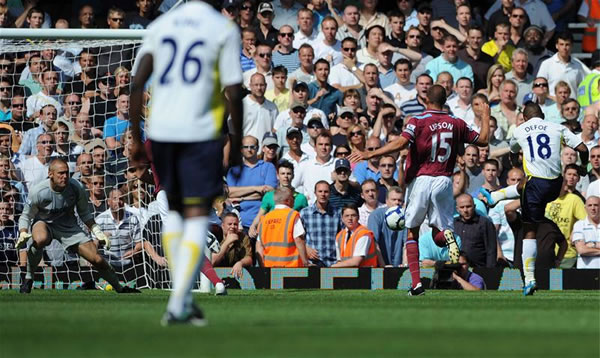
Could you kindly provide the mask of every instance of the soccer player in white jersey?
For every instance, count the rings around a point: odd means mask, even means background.
[[[48,179],[41,182],[34,186],[29,193],[24,210],[19,220],[19,229],[20,233],[16,245],[18,249],[23,248],[32,237],[32,242],[27,251],[27,271],[25,279],[20,288],[20,293],[30,294],[33,286],[33,275],[42,258],[43,248],[47,246],[54,240],[58,240],[65,249],[74,251],[93,265],[103,278],[111,284],[118,293],[139,293],[139,290],[120,285],[119,280],[113,269],[102,257],[98,252],[97,246],[88,235],[83,232],[78,223],[75,215],[75,211],[91,232],[105,248],[110,248],[110,241],[96,223],[88,205],[88,197],[83,187],[78,181],[69,178],[69,170],[66,161],[60,158],[56,158],[51,161],[49,168]]]
[[[544,120],[544,115],[539,105],[534,103],[528,103],[523,110],[524,123],[517,127],[513,134],[513,138],[510,143],[510,149],[512,153],[518,153],[522,148],[523,152],[523,167],[527,180],[490,193],[483,187],[480,192],[491,207],[501,200],[521,197],[522,218],[525,234],[523,241],[522,257],[524,278],[524,285],[523,292],[525,296],[533,295],[537,288],[534,275],[537,246],[535,235],[538,223],[544,220],[546,205],[559,197],[563,181],[561,173],[561,149],[564,144],[578,151],[580,155],[582,166],[586,167],[588,160],[588,150],[584,143],[564,126],[550,122]]]
[[[152,106],[146,134],[152,141],[152,157],[169,202],[169,212],[163,228],[163,243],[170,266],[173,289],[162,321],[163,325],[181,323],[202,326],[206,324],[202,311],[194,304],[191,289],[203,260],[209,222],[208,215],[213,199],[223,192],[222,174],[223,143],[222,128],[227,104],[234,128],[231,134],[231,165],[241,165],[242,101],[242,73],[239,57],[240,35],[236,25],[203,1],[191,1],[160,17],[149,26],[138,56],[137,72],[132,84],[130,115],[134,139],[132,155],[133,164],[139,166],[145,157],[139,125],[141,119],[144,85],[152,74]],[[227,103],[220,91],[224,86]]]

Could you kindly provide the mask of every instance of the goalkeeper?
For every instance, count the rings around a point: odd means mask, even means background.
[[[33,275],[42,257],[42,249],[55,239],[62,243],[65,249],[74,251],[91,263],[104,279],[110,283],[118,293],[139,293],[139,290],[120,285],[118,278],[111,266],[100,256],[96,244],[86,235],[78,224],[75,211],[99,242],[107,248],[110,248],[110,241],[95,222],[93,216],[88,207],[88,198],[84,188],[79,182],[69,177],[69,171],[67,163],[63,159],[57,158],[51,161],[48,173],[49,179],[43,181],[33,187],[30,192],[23,212],[19,220],[19,237],[17,241],[17,249],[23,248],[32,236],[33,242],[27,251],[27,269],[26,278],[20,289],[20,293],[30,293],[33,285]]]

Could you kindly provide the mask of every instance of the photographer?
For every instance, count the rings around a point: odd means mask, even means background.
[[[464,290],[471,291],[476,291],[480,290],[485,289],[485,283],[482,277],[475,273],[469,270],[469,263],[465,252],[461,250],[459,258],[459,263],[460,267],[452,273],[452,277],[457,284]]]

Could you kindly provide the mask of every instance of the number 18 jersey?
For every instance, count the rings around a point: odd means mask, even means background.
[[[583,142],[568,129],[565,126],[547,121],[540,118],[532,118],[517,127],[513,133],[514,137],[511,139],[510,148],[513,153],[517,153],[521,148],[523,151],[523,167],[524,171],[528,177],[535,177],[545,179],[555,179],[561,175],[561,151],[563,143],[570,147],[574,148]]]
[[[217,139],[221,136],[225,110],[225,105],[221,92],[223,87],[242,83],[242,74],[240,62],[240,35],[236,25],[204,2],[189,2],[178,7],[156,19],[148,28],[138,58],[148,53],[153,56],[153,69],[151,93],[152,102],[148,124],[148,137],[157,142],[199,142]]]
[[[479,137],[479,133],[475,131],[462,120],[441,111],[427,110],[422,114],[412,117],[407,124],[402,134],[411,144],[407,161],[407,167],[405,177],[406,182],[410,183],[416,176],[443,176],[450,177],[454,170],[459,149],[465,143],[475,143]]]

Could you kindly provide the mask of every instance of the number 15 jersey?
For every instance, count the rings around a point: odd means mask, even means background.
[[[462,120],[441,111],[427,110],[422,114],[412,117],[401,135],[411,142],[406,169],[405,179],[408,184],[417,176],[443,176],[450,177],[453,173],[460,147],[467,143],[475,143],[479,137],[479,133],[475,131]]]
[[[240,35],[236,25],[204,2],[189,2],[178,7],[156,19],[148,28],[138,58],[149,52],[153,57],[152,102],[148,124],[148,137],[155,141],[164,142],[199,142],[217,139],[221,136],[225,110],[225,103],[221,93],[222,87],[238,84],[242,82],[242,75],[240,61]]]
[[[523,167],[524,171],[528,177],[535,177],[545,179],[555,179],[561,175],[561,151],[563,143],[570,147],[574,148],[579,145],[583,141],[562,125],[550,122],[537,117],[529,120],[518,126],[513,133],[514,137],[511,139],[510,148],[513,153],[518,153],[521,148],[523,151]]]

